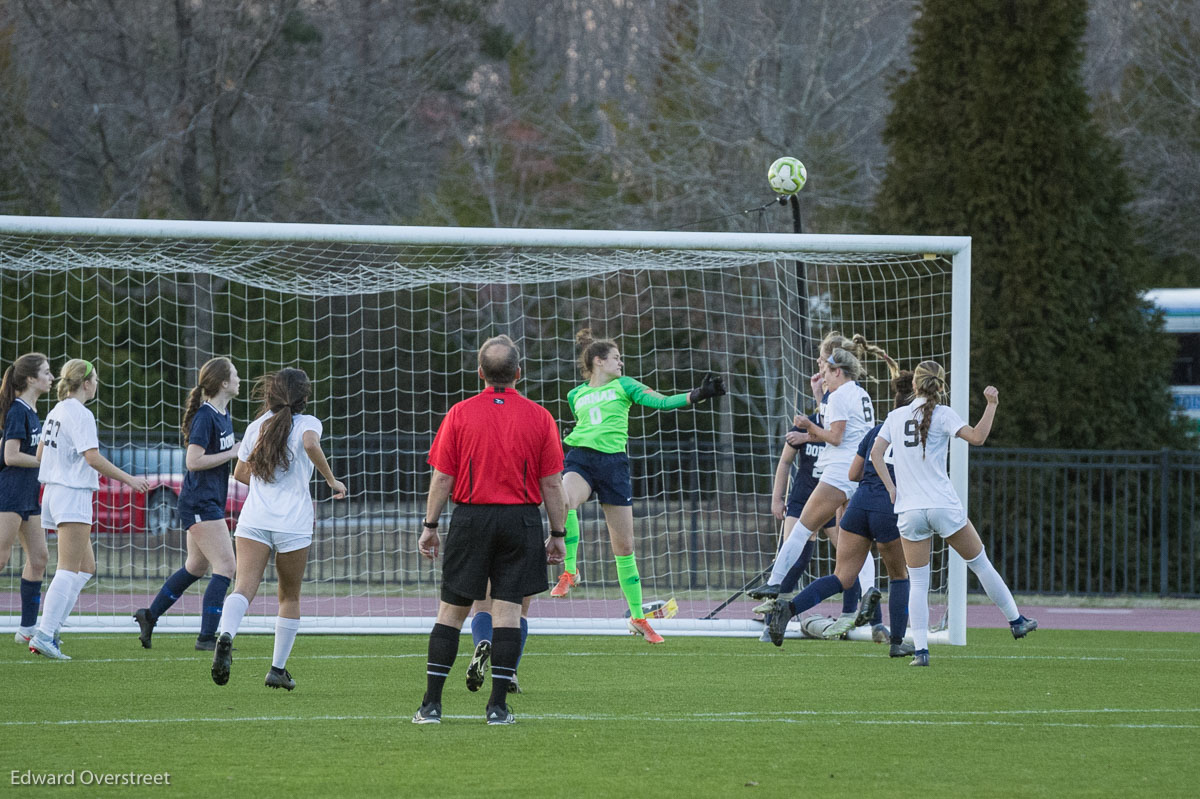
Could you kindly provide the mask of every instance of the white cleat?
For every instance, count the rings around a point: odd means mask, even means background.
[[[825,630],[824,635],[825,639],[839,639],[844,637],[854,627],[857,614],[853,613],[845,614],[840,615],[834,623],[830,627]]]
[[[36,631],[36,627],[18,627],[13,640],[19,645],[28,646],[29,642],[35,633]]]
[[[35,654],[39,654],[52,659],[61,660],[70,660],[71,658],[63,653],[54,641],[45,637],[39,632],[34,635],[28,643],[30,652]]]

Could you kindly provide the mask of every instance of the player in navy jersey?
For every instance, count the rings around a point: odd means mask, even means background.
[[[3,425],[2,444],[0,451],[0,571],[8,564],[14,541],[19,537],[25,556],[20,583],[21,621],[15,636],[16,643],[26,646],[35,632],[41,597],[41,586],[48,560],[48,551],[45,532],[42,528],[39,494],[37,447],[42,425],[36,412],[37,399],[51,389],[54,378],[47,357],[40,353],[30,353],[20,357],[6,369],[0,387],[0,421]]]
[[[810,438],[807,432],[794,425],[788,432],[776,471],[772,497],[772,513],[782,524],[782,538],[786,540],[799,518],[805,504],[819,481],[819,471],[816,464],[824,443]],[[808,567],[815,545],[815,534],[805,546],[799,558],[787,573],[780,586],[781,593],[790,593],[796,590],[803,575]],[[837,527],[832,519],[823,528],[831,541],[835,540]],[[769,599],[765,604],[755,608],[754,613],[765,613],[771,603]],[[812,422],[819,423],[818,412],[807,416]],[[793,471],[795,465],[790,490],[788,480]],[[764,629],[763,640],[769,640]]]
[[[153,630],[158,620],[192,584],[201,579],[212,565],[212,577],[203,597],[201,628],[194,648],[206,652],[214,649],[223,603],[235,571],[235,556],[225,517],[231,461],[238,455],[229,402],[238,395],[239,377],[230,359],[219,357],[207,361],[200,370],[197,384],[189,393],[181,424],[181,431],[185,441],[187,470],[179,498],[178,513],[187,534],[187,557],[184,565],[166,580],[149,608],[138,609],[133,616],[140,628],[139,640],[144,648],[151,648]]]
[[[865,560],[871,557],[871,542],[876,542],[889,573],[890,651],[892,658],[913,655],[913,648],[903,643],[907,625],[909,581],[892,502],[869,457],[870,450],[881,426],[877,425],[863,437],[848,473],[848,478],[859,483],[841,519],[834,574],[817,579],[791,601],[775,600],[767,615],[767,632],[775,646],[781,646],[786,627],[790,619],[824,600],[857,584],[859,572]],[[896,408],[912,399],[912,372],[898,373],[892,383]],[[877,602],[865,603],[877,611]],[[872,586],[868,591],[878,593]]]

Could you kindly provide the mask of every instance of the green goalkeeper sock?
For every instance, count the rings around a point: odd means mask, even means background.
[[[631,613],[631,617],[635,619],[641,619],[645,617],[642,609],[643,597],[639,574],[634,554],[624,556],[615,556],[619,584],[625,596]]]
[[[577,563],[577,555],[580,538],[580,530],[577,511],[573,509],[567,511],[565,526],[566,536],[564,541],[566,553],[564,563],[564,571],[574,574],[578,574]]]

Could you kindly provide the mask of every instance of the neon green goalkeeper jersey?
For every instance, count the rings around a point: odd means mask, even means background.
[[[585,383],[570,391],[567,398],[576,422],[575,429],[563,440],[569,445],[586,447],[605,453],[625,452],[628,435],[630,407],[635,404],[657,409],[675,409],[688,405],[688,393],[665,396],[654,391],[632,378],[623,376],[602,386],[594,387]]]

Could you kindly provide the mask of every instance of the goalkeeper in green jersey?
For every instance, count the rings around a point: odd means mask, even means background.
[[[726,394],[721,376],[706,375],[701,386],[688,393],[665,396],[622,374],[623,365],[617,344],[609,339],[594,339],[590,328],[583,328],[575,338],[581,350],[580,369],[587,382],[570,391],[567,398],[576,423],[573,430],[564,440],[571,448],[565,459],[563,480],[567,510],[564,571],[550,596],[564,598],[578,581],[577,560],[580,532],[577,508],[595,492],[604,513],[615,558],[619,583],[630,608],[629,631],[644,636],[649,643],[661,643],[664,639],[654,631],[644,616],[640,579],[633,552],[632,482],[627,447],[630,407],[635,404],[658,409],[677,409]]]

